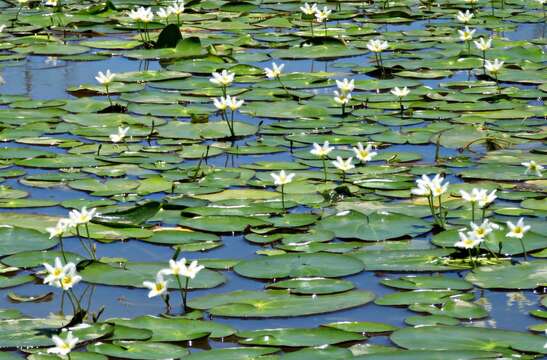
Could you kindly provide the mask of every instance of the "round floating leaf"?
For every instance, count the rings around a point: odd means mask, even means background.
[[[159,342],[157,341],[174,342],[190,340],[200,338],[205,336],[209,336],[213,338],[221,338],[229,336],[235,333],[234,329],[227,325],[216,323],[211,321],[193,320],[181,318],[162,318],[148,315],[139,317],[132,319],[121,319],[119,318],[109,319],[108,322],[133,328],[152,330],[152,337],[150,341]]]
[[[217,241],[220,239],[217,235],[206,233],[201,232],[191,231],[180,229],[171,229],[165,228],[163,229],[155,230],[152,236],[142,240],[147,242],[159,244],[176,245],[182,244],[197,243],[211,241]]]
[[[457,299],[446,301],[440,308],[430,305],[418,304],[414,304],[409,307],[410,310],[420,312],[428,313],[433,315],[454,317],[460,319],[478,319],[487,317],[490,314],[482,306],[475,303]]]
[[[355,334],[332,328],[321,327],[319,328],[285,328],[245,331],[241,331],[236,334],[242,339],[238,341],[242,344],[277,346],[299,347],[310,346],[316,346],[328,344],[335,344],[344,342],[362,340],[366,338],[363,335]]]
[[[65,321],[37,319],[19,319],[17,320],[6,320],[0,322],[0,348],[25,347],[36,347],[53,346],[54,344],[49,333],[43,330],[49,329],[55,331],[69,322]],[[106,324],[95,324],[72,331],[75,337],[78,337],[80,342],[88,341],[102,337],[109,334],[113,330],[113,326]]]
[[[411,276],[401,277],[396,279],[386,278],[379,281],[384,285],[400,289],[412,290],[425,289],[442,289],[465,290],[469,290],[473,288],[472,284],[464,280],[457,278],[453,278],[445,276]]]
[[[42,250],[53,247],[58,244],[58,239],[49,239],[48,235],[34,230],[15,227],[0,227],[0,256],[10,255],[25,251]]]
[[[337,237],[363,240],[368,241],[378,241],[399,238],[407,236],[414,237],[427,232],[431,229],[431,225],[427,222],[418,218],[413,217],[400,214],[386,214],[374,213],[368,216],[364,214],[354,211],[349,211],[347,214],[330,216],[323,219],[317,224],[318,228],[334,232]]]
[[[425,249],[423,250],[367,250],[354,252],[351,254],[361,260],[365,265],[365,270],[370,271],[409,271],[414,272],[421,271],[441,271],[460,270],[462,266],[457,267],[444,262],[443,258],[453,253],[454,249]],[[467,266],[462,267],[467,269]]]
[[[0,289],[12,287],[27,283],[35,280],[34,276],[30,275],[25,275],[9,277],[1,276],[0,274]]]
[[[245,260],[237,264],[234,269],[238,274],[248,277],[264,279],[269,279],[291,277],[311,277],[315,276],[324,277],[338,277],[345,276],[357,273],[363,270],[363,263],[355,258],[343,255],[323,253],[315,253],[313,254],[288,254],[262,257],[250,260]]]
[[[343,292],[350,290],[354,288],[354,284],[350,281],[337,279],[315,278],[297,278],[276,282],[268,285],[267,288],[276,289],[286,289],[295,294],[327,294]]]
[[[150,359],[168,359],[184,357],[189,353],[187,349],[180,346],[165,343],[155,342],[120,341],[116,341],[111,344],[104,343],[96,344],[91,344],[86,348],[90,351],[112,357],[131,359],[141,359],[145,360]]]
[[[260,356],[269,354],[274,353],[278,351],[278,349],[274,347],[240,347],[216,349],[198,352],[194,352],[188,356],[183,359],[190,360],[250,360]]]
[[[465,277],[466,280],[481,288],[508,289],[533,289],[537,287],[547,285],[547,261],[543,260],[539,260],[531,262],[526,262],[515,265],[510,264],[491,266],[482,266],[474,270]]]
[[[400,305],[423,304],[440,304],[446,302],[455,295],[460,294],[456,291],[442,290],[417,290],[411,291],[393,293],[387,294],[380,298],[376,299],[375,303],[379,305]]]
[[[398,330],[391,335],[390,339],[397,345],[407,349],[416,350],[484,350],[506,352],[510,349],[535,353],[546,354],[547,350],[544,346],[546,337],[525,333],[498,329],[473,327],[447,326],[427,326],[429,327],[405,328]]]
[[[354,321],[352,322],[348,321],[339,322],[331,323],[323,325],[324,326],[341,330],[349,332],[364,333],[379,333],[390,332],[398,329],[398,327],[387,324],[375,322],[360,322]]]
[[[250,227],[269,225],[269,222],[257,217],[231,216],[199,216],[201,217],[187,218],[183,218],[179,221],[179,225],[185,226],[192,229],[214,232],[241,232]]]
[[[408,350],[404,351],[400,351],[378,354],[374,354],[354,357],[355,360],[470,360],[491,359],[495,359],[499,358],[500,354],[495,352],[489,351],[456,350],[450,351],[442,350],[444,351],[420,350]]]
[[[267,290],[263,292],[242,290],[223,294],[208,295],[191,299],[188,304],[191,308],[204,310],[208,309],[211,314],[220,316],[235,317],[272,317],[299,316],[324,313],[346,309],[366,304],[374,299],[374,295],[366,291],[352,291],[339,294],[314,296],[291,295],[284,291]]]

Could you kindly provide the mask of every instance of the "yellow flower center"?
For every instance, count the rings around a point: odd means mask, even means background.
[[[64,285],[68,285],[72,283],[72,276],[65,276],[64,278],[63,276],[62,282]]]
[[[484,234],[485,232],[486,231],[482,228],[478,228],[477,231],[476,231],[479,236]]]
[[[162,283],[156,283],[155,286],[156,291],[160,292],[161,291],[162,291],[164,287]]]
[[[57,277],[61,275],[62,273],[62,269],[56,268],[55,270],[54,268],[53,275]]]
[[[516,226],[513,231],[515,234],[519,234],[523,232],[523,231],[522,227],[518,226]]]

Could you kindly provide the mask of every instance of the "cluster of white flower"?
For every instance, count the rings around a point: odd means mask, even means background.
[[[302,13],[308,16],[314,16],[316,21],[320,23],[326,21],[332,12],[333,11],[326,6],[321,9],[318,7],[316,3],[311,4],[311,5],[306,2],[300,9]]]
[[[354,80],[343,79],[342,81],[336,80],[337,88],[334,92],[334,101],[339,104],[343,106],[347,105],[352,98],[352,94],[351,94],[354,89]]]
[[[49,285],[56,287],[61,288],[66,292],[83,279],[76,273],[76,266],[73,262],[69,262],[65,265],[63,265],[59,257],[56,257],[53,265],[46,263],[43,264],[47,272],[47,276],[44,278],[43,283]]]
[[[165,276],[173,275],[178,278],[182,276],[188,279],[194,279],[199,272],[205,267],[201,265],[198,265],[198,261],[194,260],[188,265],[186,265],[186,259],[184,258],[178,261],[172,260],[169,261],[169,267],[158,271],[154,282],[148,281],[143,282],[143,286],[149,289],[148,297],[151,298],[156,296],[160,296],[166,293],[168,289],[168,280],[165,280]]]
[[[74,209],[69,212],[69,217],[65,218],[59,219],[57,223],[54,227],[49,227],[45,230],[50,234],[50,238],[61,236],[69,230],[78,226],[87,224],[98,214],[95,208],[88,210],[85,206],[79,211]]]
[[[431,179],[426,175],[424,173],[421,178],[417,179],[416,182],[417,187],[412,189],[411,192],[412,194],[420,196],[431,196],[436,197],[440,196],[446,192],[448,188],[449,183],[447,180],[445,183],[443,175],[437,174]]]

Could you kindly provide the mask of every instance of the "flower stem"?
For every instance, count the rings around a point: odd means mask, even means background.
[[[175,275],[179,288],[180,293],[181,297],[183,312],[187,311],[186,310],[186,303],[185,294],[184,296],[185,291],[182,287],[181,280],[180,282],[180,277],[177,273],[177,275]]]
[[[284,185],[281,185],[281,191],[282,205],[283,211],[287,210],[285,208],[285,200],[284,189]]]
[[[88,239],[90,249],[91,249],[93,259],[96,259],[96,252],[94,249],[91,237],[90,236],[89,228],[88,223],[85,223],[86,234]]]
[[[186,312],[188,308],[187,307],[187,298],[189,283],[189,277],[186,277],[185,281],[184,294],[183,299],[183,303],[184,311]]]
[[[110,95],[109,90],[109,85],[107,84],[105,84],[105,90],[108,100],[110,104],[110,106],[114,106],[113,105]]]
[[[472,221],[474,224],[475,220],[475,203],[473,200],[471,203],[471,215]]]
[[[525,247],[524,242],[522,238],[520,238],[519,241],[520,241],[524,256],[525,261],[528,261],[527,254]]]
[[[63,238],[63,234],[61,233],[59,236],[59,240],[62,256],[65,263],[66,264],[68,262],[66,256],[64,248]]]
[[[323,167],[324,179],[325,184],[327,181],[327,169],[325,156],[320,157],[322,158]]]

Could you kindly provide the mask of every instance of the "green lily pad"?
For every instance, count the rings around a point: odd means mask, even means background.
[[[245,260],[237,264],[234,268],[235,272],[243,276],[262,279],[269,279],[291,277],[311,277],[315,276],[324,277],[338,277],[345,276],[357,273],[363,270],[363,264],[357,259],[343,255],[322,253],[315,253],[313,254],[289,254],[270,256],[249,260]]]
[[[208,295],[191,299],[188,304],[191,308],[204,310],[208,309],[211,314],[220,316],[233,317],[277,317],[310,315],[335,311],[363,305],[373,300],[375,295],[366,291],[352,291],[339,294],[314,296],[289,295],[286,291],[278,290],[270,290],[263,292],[241,290],[223,294]]]
[[[211,321],[193,320],[181,318],[162,318],[148,315],[139,317],[132,319],[125,319],[117,318],[109,319],[108,322],[133,328],[142,329],[146,329],[152,331],[152,335],[151,342],[176,342],[196,339],[207,336],[214,338],[221,338],[229,336],[235,333],[234,329],[227,325],[216,323]]]
[[[539,286],[545,286],[547,283],[546,275],[547,271],[547,261],[541,260],[531,262],[526,262],[515,265],[510,264],[506,265],[484,266],[478,268],[466,275],[465,279],[475,285],[483,288],[516,289],[533,289]]]
[[[350,211],[349,213],[336,215],[327,217],[318,222],[317,226],[319,229],[331,231],[335,233],[337,237],[352,239],[358,239],[368,241],[377,241],[400,238],[407,236],[414,237],[427,232],[431,229],[431,225],[427,222],[417,218],[400,214],[386,214],[374,213],[368,216],[358,212]]]
[[[510,349],[528,352],[543,354],[547,354],[547,349],[544,348],[545,338],[541,336],[520,332],[488,328],[449,326],[427,326],[429,327],[411,328],[406,328],[398,330],[391,335],[390,339],[397,345],[407,349],[416,350],[485,350],[497,352],[506,352]]]
[[[333,328],[319,327],[321,328],[283,328],[262,330],[242,331],[238,332],[237,336],[241,338],[239,341],[241,344],[294,347],[315,346],[330,344],[335,344],[348,341],[363,340],[365,337],[359,334],[354,334]]]
[[[25,251],[42,250],[51,248],[57,245],[59,239],[49,239],[47,235],[36,230],[13,227],[0,227],[0,256],[10,255]]]

